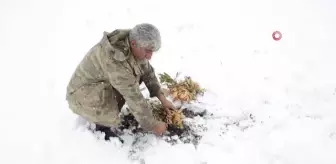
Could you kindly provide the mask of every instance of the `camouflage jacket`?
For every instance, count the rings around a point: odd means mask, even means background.
[[[105,32],[101,41],[91,48],[77,68],[71,79],[67,89],[67,96],[69,95],[77,89],[87,84],[104,81],[110,83],[124,98],[136,119],[145,130],[152,130],[156,122],[152,114],[152,110],[145,99],[140,90],[139,85],[140,80],[144,82],[149,91],[151,97],[157,96],[160,92],[160,85],[156,76],[153,68],[148,60],[138,61],[132,55],[128,39],[129,29],[119,29],[109,33]]]

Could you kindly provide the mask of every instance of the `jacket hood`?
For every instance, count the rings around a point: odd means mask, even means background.
[[[100,43],[112,56],[115,59],[119,61],[123,61],[127,59],[130,55],[130,49],[129,40],[128,38],[130,30],[128,29],[117,29],[110,33],[106,32],[106,30],[103,34],[103,37]]]

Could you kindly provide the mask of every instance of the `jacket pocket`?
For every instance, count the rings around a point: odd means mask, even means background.
[[[103,107],[106,103],[107,92],[106,88],[106,84],[102,82],[103,83],[96,83],[88,85],[83,86],[73,93],[72,98],[74,101],[75,99],[76,105],[78,105],[84,107],[95,108],[99,108]]]

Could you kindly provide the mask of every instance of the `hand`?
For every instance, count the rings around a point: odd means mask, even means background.
[[[157,96],[163,106],[163,108],[164,108],[167,109],[165,108],[173,110],[177,110],[175,106],[168,100],[166,98],[164,94],[160,94]]]
[[[166,99],[162,102],[161,102],[164,108],[169,110],[169,109],[173,110],[177,110],[175,106],[174,107],[173,103]]]
[[[166,100],[162,103],[162,104],[164,108],[166,115],[167,123],[169,124],[173,123],[171,121],[172,115],[172,111],[170,110],[177,110],[176,108],[170,101]]]
[[[159,121],[161,122],[159,122],[155,125],[153,130],[156,135],[159,136],[163,135],[163,134],[167,129],[167,124],[163,122]]]

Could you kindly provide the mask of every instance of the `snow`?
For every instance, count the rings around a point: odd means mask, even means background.
[[[105,0],[89,1],[14,0],[0,2],[0,38],[1,70],[2,80],[0,89],[3,96],[0,112],[0,163],[52,164],[83,163],[163,163],[204,164],[221,163],[240,164],[245,163],[268,164],[317,163],[332,164],[336,163],[336,86],[334,46],[336,36],[334,31],[336,19],[333,9],[336,4],[332,1],[275,0],[237,1],[172,1],[136,0],[110,1]],[[200,131],[203,137],[198,145],[179,143],[173,145],[168,143],[163,139],[152,135],[142,136],[123,135],[126,143],[122,146],[117,139],[108,142],[98,139],[100,134],[94,135],[81,126],[83,123],[68,109],[65,99],[66,85],[77,64],[92,45],[102,38],[103,31],[111,31],[117,28],[129,28],[141,22],[149,22],[154,24],[161,30],[163,42],[162,48],[151,61],[157,72],[167,72],[173,75],[177,72],[190,76],[208,90],[203,97],[198,98],[200,102],[192,105],[198,110],[205,108],[214,115],[204,118],[198,118],[189,121],[206,127],[207,131]],[[282,31],[283,37],[280,41],[273,41],[271,35],[274,30]]]

